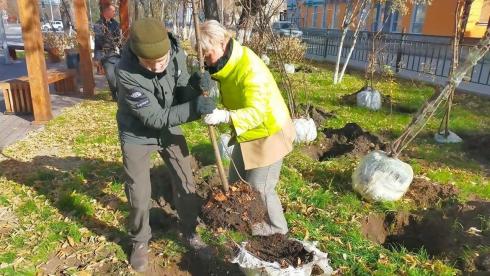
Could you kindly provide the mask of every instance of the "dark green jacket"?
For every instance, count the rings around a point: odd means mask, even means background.
[[[179,125],[198,119],[200,115],[197,111],[197,97],[199,93],[188,85],[189,75],[186,64],[186,56],[183,49],[179,46],[175,38],[169,33],[171,40],[172,55],[167,68],[163,73],[157,74],[149,71],[140,65],[138,60],[127,45],[123,50],[121,59],[116,70],[118,82],[118,102],[117,121],[121,143],[160,145],[164,145],[171,142],[173,135],[183,135]]]

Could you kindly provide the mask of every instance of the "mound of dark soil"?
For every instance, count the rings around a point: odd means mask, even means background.
[[[479,135],[465,136],[463,142],[464,140],[464,148],[469,155],[474,159],[482,161],[486,164],[490,164],[490,133],[485,135]]]
[[[322,108],[317,106],[311,105],[300,104],[298,107],[300,113],[302,114],[306,114],[311,118],[312,118],[318,128],[319,127],[328,119],[331,118],[336,118],[336,116],[334,113],[326,111]]]
[[[394,112],[395,111],[401,113],[409,113],[407,114],[415,113],[418,109],[398,103],[393,100],[391,96],[387,95],[381,94],[382,106],[389,108],[392,108]],[[361,89],[354,93],[341,96],[340,102],[344,104],[353,106],[357,105],[357,94],[367,89],[366,87],[362,87]]]
[[[263,221],[265,217],[265,207],[258,193],[248,184],[242,182],[238,182],[230,185],[230,190],[226,195],[220,189],[214,189],[207,202],[203,205],[202,210],[201,217],[208,226],[216,230],[233,229],[243,233],[251,234],[251,227],[252,225]]]
[[[468,251],[480,252],[490,247],[490,225],[487,224],[490,217],[490,201],[478,201],[470,201],[465,204],[449,204],[441,209],[420,210],[415,212],[405,212],[389,213],[385,215],[373,214],[363,220],[361,229],[364,235],[369,239],[389,248],[396,248],[402,246],[412,251],[418,251],[423,248],[433,257],[449,260],[456,263],[463,271],[467,268],[461,262]],[[475,258],[474,262],[481,267],[482,260]]]
[[[434,205],[441,201],[445,201],[453,199],[458,195],[459,191],[455,186],[451,185],[443,185],[436,183],[434,183],[427,179],[419,177],[416,177],[410,185],[409,189],[404,197],[409,199],[413,201],[418,207],[429,207]]]
[[[289,266],[298,267],[305,263],[310,263],[313,259],[313,253],[306,251],[301,243],[297,241],[289,239],[284,235],[276,234],[271,236],[258,237],[254,237],[247,243],[246,248],[249,251],[255,256],[262,260],[269,262],[276,262],[280,264],[283,269]]]
[[[377,136],[373,135],[368,132],[363,131],[361,127],[355,123],[348,123],[343,128],[337,129],[332,129],[328,128],[323,131],[325,137],[320,138],[318,142],[303,148],[303,152],[315,160],[323,161],[327,159],[344,155],[362,156],[373,150],[377,150],[379,149],[384,150],[386,147],[385,143]]]

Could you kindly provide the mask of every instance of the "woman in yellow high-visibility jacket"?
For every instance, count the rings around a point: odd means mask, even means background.
[[[239,180],[238,174],[258,191],[267,209],[268,218],[261,223],[252,226],[252,235],[266,236],[278,233],[285,235],[288,231],[287,224],[279,198],[275,190],[279,177],[283,159],[292,150],[295,133],[288,109],[273,77],[267,66],[253,51],[234,40],[224,27],[215,20],[209,20],[200,25],[201,37],[201,45],[207,70],[213,79],[219,83],[222,104],[226,109],[217,109],[204,117],[204,122],[209,125],[214,125],[226,123],[231,125],[233,136],[232,141],[237,141],[231,157],[233,161],[229,170],[229,181],[232,183]],[[202,76],[202,81],[209,77]],[[236,170],[232,167],[234,162]]]

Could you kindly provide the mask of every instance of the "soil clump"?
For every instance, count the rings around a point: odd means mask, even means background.
[[[417,207],[421,208],[425,208],[436,205],[439,202],[443,201],[443,202],[451,200],[456,198],[459,192],[459,191],[455,186],[448,184],[449,185],[444,185],[437,183],[432,183],[429,179],[420,177],[415,177],[410,185],[409,189],[403,198],[407,198],[413,201]]]
[[[287,235],[276,234],[271,236],[263,236],[254,237],[247,243],[246,248],[249,251],[255,256],[262,260],[269,262],[276,262],[280,264],[283,269],[289,266],[298,267],[305,263],[310,263],[313,259],[313,253],[307,252],[299,241],[288,239]]]
[[[230,191],[225,194],[219,189],[214,188],[207,201],[202,208],[201,217],[206,224],[211,228],[218,231],[222,231],[226,229],[232,229],[244,233],[251,233],[251,225],[264,221],[265,215],[265,206],[259,194],[249,185],[241,181],[230,185]]]
[[[336,118],[336,116],[333,112],[329,112],[318,106],[314,105],[299,104],[298,108],[301,114],[305,114],[311,118],[312,118],[315,123],[316,126],[319,127],[327,120],[331,118]]]
[[[324,137],[321,137],[317,143],[304,147],[303,152],[315,160],[322,161],[332,158],[344,155],[348,155],[360,157],[373,150],[385,150],[386,144],[381,139],[381,138],[368,132],[363,131],[359,125],[355,123],[347,123],[343,128],[335,129],[328,128],[323,130]]]

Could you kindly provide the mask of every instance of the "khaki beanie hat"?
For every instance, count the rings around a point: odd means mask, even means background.
[[[159,20],[152,18],[144,18],[134,22],[131,27],[130,32],[129,45],[134,54],[145,59],[157,59],[162,57],[167,54],[170,48],[170,43],[167,31]]]

